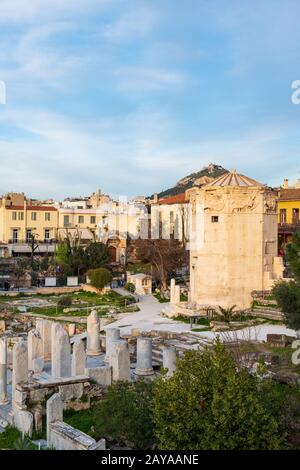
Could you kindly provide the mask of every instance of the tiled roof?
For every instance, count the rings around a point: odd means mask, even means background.
[[[288,189],[280,189],[279,194],[279,201],[300,201],[300,188],[292,188]]]
[[[213,187],[217,186],[217,187],[221,186],[222,187],[228,186],[251,187],[264,186],[263,184],[256,181],[248,177],[238,173],[236,171],[232,171],[230,172],[222,175],[206,185],[208,187]]]
[[[35,211],[57,211],[57,209],[55,207],[51,206],[26,206],[26,210]],[[11,206],[6,206],[6,209],[11,210],[20,210],[18,211],[24,210],[24,206],[22,205],[13,205]]]
[[[180,193],[180,194],[159,200],[158,203],[159,205],[166,204],[181,204],[187,202],[186,200],[185,193]]]

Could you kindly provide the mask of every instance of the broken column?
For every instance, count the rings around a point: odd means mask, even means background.
[[[181,289],[179,285],[176,285],[174,291],[174,302],[175,304],[179,304],[180,302]]]
[[[57,393],[47,400],[46,407],[47,431],[47,441],[48,447],[51,447],[50,436],[50,424],[57,421],[63,421],[63,402],[59,394]]]
[[[47,320],[38,319],[36,322],[36,327],[38,330],[42,339],[43,348],[43,352],[44,362],[49,361],[51,360],[52,342],[52,337],[51,333],[52,329],[52,322]]]
[[[100,342],[100,324],[98,316],[96,311],[94,309],[88,317],[87,322],[87,355],[91,356],[98,355],[101,353]]]
[[[167,371],[166,376],[170,378],[173,374],[176,368],[176,361],[177,359],[176,352],[175,348],[164,348],[163,351],[163,368],[168,370]]]
[[[137,361],[136,372],[135,370],[136,375],[145,376],[151,375],[154,373],[152,365],[152,342],[151,338],[139,337],[137,340]]]
[[[120,339],[120,330],[117,328],[108,328],[106,331],[106,349],[105,362],[109,363],[110,362],[110,358],[112,343],[115,341],[119,341]]]
[[[170,303],[172,304],[176,303],[174,302],[175,298],[175,286],[176,284],[175,279],[171,279],[170,286]]]
[[[68,326],[68,332],[70,337],[75,335],[76,331],[76,324],[74,323],[70,323]]]
[[[59,329],[55,336],[55,344],[53,345],[56,351],[54,357],[54,361],[52,364],[52,376],[57,377],[71,377],[71,348],[68,333],[63,329]]]
[[[6,337],[2,337],[1,339],[0,337],[0,405],[6,404],[8,402],[7,395],[7,341]]]
[[[78,341],[80,342],[76,342],[73,344],[72,363],[72,376],[84,375],[85,373],[86,361],[86,354],[84,345],[83,341]]]
[[[120,341],[115,341],[111,343],[110,348],[110,364],[112,367],[112,375],[113,381],[130,381],[130,358],[128,344],[126,340],[118,340]]]
[[[53,377],[57,376],[56,372],[55,367],[57,363],[57,356],[58,352],[55,346],[56,342],[56,337],[58,333],[58,332],[63,330],[63,328],[61,324],[57,322],[52,322],[51,329],[51,342],[53,346],[51,354],[51,373]]]
[[[24,382],[28,380],[28,354],[27,343],[22,338],[19,342],[14,345],[13,350],[13,360],[12,383],[12,398],[13,408],[16,404],[16,387],[20,382]]]
[[[37,367],[38,362],[37,359],[39,359],[41,363],[44,362],[43,355],[43,344],[41,336],[39,330],[35,329],[29,331],[28,336],[28,369],[31,371],[36,372],[40,372],[40,370],[34,370],[38,368]]]

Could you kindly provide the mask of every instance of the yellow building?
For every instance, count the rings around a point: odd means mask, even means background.
[[[38,250],[41,253],[54,251],[54,245],[53,243],[57,236],[58,218],[58,212],[55,207],[43,205],[35,201],[27,200],[23,193],[10,193],[1,199],[0,204],[0,240],[1,244],[7,244],[11,254],[18,254],[30,252],[30,247],[28,246],[32,240],[33,235],[39,242],[40,246]]]
[[[278,224],[279,246],[284,248],[285,244],[291,241],[292,237],[296,230],[300,229],[300,182],[298,181],[295,186],[291,187],[288,186],[288,182],[286,179],[283,186],[279,191],[278,206]]]

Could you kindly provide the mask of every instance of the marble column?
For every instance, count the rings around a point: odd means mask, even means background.
[[[43,360],[43,344],[42,339],[40,335],[40,332],[36,329],[34,329],[29,331],[28,336],[28,369],[31,371],[37,372],[34,370],[34,360],[38,358],[42,358]]]
[[[52,322],[51,329],[51,342],[53,346],[52,348],[51,359],[51,373],[53,377],[57,377],[58,375],[58,370],[56,370],[56,366],[58,363],[57,354],[58,356],[58,351],[56,347],[55,348],[56,341],[56,337],[59,331],[63,331],[63,327],[60,323],[56,322]]]
[[[170,378],[173,374],[176,368],[176,361],[177,359],[176,352],[175,348],[164,348],[163,351],[163,368],[168,370],[167,371],[166,376]]]
[[[175,304],[179,304],[180,302],[181,289],[179,285],[176,285],[174,291],[174,302]]]
[[[50,424],[57,421],[63,422],[63,402],[59,393],[56,393],[49,398],[46,404],[46,409],[47,429],[46,433],[47,437],[47,443],[49,447],[51,447],[50,434]]]
[[[96,311],[94,309],[88,317],[87,322],[87,355],[90,356],[98,355],[101,353],[100,342],[100,322]]]
[[[78,341],[80,342],[76,342],[73,344],[72,363],[72,376],[84,375],[85,373],[86,361],[86,354],[84,345],[83,341]]]
[[[15,405],[15,399],[16,387],[20,382],[24,382],[28,381],[28,355],[27,342],[22,339],[14,345],[13,350],[13,360],[12,383],[12,401],[14,407]]]
[[[173,304],[175,303],[175,287],[176,283],[175,279],[171,279],[170,286],[170,303]]]
[[[7,341],[6,337],[1,337],[0,340],[0,405],[6,404],[8,403],[7,394]]]
[[[110,364],[112,367],[112,377],[113,381],[130,381],[130,356],[129,351],[128,344],[126,340],[121,340],[117,341],[112,341],[110,347]]]
[[[55,362],[52,364],[53,370],[52,376],[53,375],[56,377],[71,377],[71,349],[70,344],[69,337],[66,331],[63,329],[59,330],[55,336],[55,342],[54,346],[57,351],[55,355]]]
[[[137,361],[136,372],[135,370],[136,375],[145,376],[151,375],[154,373],[152,365],[152,342],[151,338],[143,337],[139,337],[137,340]]]
[[[110,363],[110,359],[112,344],[113,342],[121,340],[120,339],[120,330],[117,328],[107,328],[106,333],[106,349],[105,362]]]

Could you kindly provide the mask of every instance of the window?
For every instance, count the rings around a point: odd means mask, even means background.
[[[12,220],[17,220],[17,212],[12,212]]]
[[[51,216],[50,212],[46,212],[45,215],[45,221],[50,221],[51,220]]]
[[[27,229],[26,232],[26,243],[31,243],[32,239],[32,231],[31,229]]]
[[[19,220],[23,221],[24,219],[24,213],[22,212],[18,212],[18,220]]]
[[[218,223],[219,219],[219,217],[217,216],[212,216],[211,218],[211,222],[214,223]]]
[[[46,242],[50,240],[50,230],[48,229],[47,228],[44,232],[44,238],[45,242]]]
[[[64,215],[64,227],[68,227],[70,224],[69,216],[68,215]]]
[[[31,212],[31,219],[32,221],[36,221],[37,219],[37,213],[35,212]]]
[[[96,216],[91,216],[90,219],[90,223],[92,224],[96,224]]]
[[[78,223],[80,224],[84,224],[84,216],[78,216]]]
[[[286,224],[286,209],[280,209],[280,224]]]
[[[299,209],[297,208],[293,208],[292,211],[292,219],[294,225],[295,223],[295,225],[299,223]]]
[[[13,243],[18,243],[18,230],[16,229],[13,230],[12,239]]]

